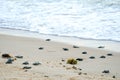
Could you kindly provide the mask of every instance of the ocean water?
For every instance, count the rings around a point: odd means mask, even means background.
[[[120,0],[0,0],[0,27],[3,28],[17,29],[33,31],[40,33],[47,34],[51,34],[63,36],[74,36],[82,38],[100,39],[111,40],[120,41]]]

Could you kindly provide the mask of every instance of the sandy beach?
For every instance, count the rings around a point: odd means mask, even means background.
[[[104,41],[99,41],[91,40],[89,41],[70,38],[60,37],[62,38],[49,37],[47,36],[49,35],[43,35],[48,37],[45,37],[34,37],[34,33],[33,35],[29,37],[17,35],[7,34],[5,34],[5,31],[1,31],[0,36],[0,80],[120,80],[120,53],[119,46],[120,48],[120,42]],[[12,55],[13,58],[17,58],[11,63],[13,64],[6,64],[7,59],[2,57],[3,54],[8,54]],[[71,58],[72,58],[78,61],[77,62],[77,64],[67,64],[67,60]],[[34,65],[35,61],[41,63],[38,65]],[[18,58],[14,56],[23,56],[23,58]],[[24,62],[28,62],[30,64],[23,64]],[[31,68],[29,69],[25,69],[26,66]],[[77,60],[78,59],[83,59],[81,60]],[[108,71],[109,72],[104,72],[104,71]],[[110,54],[112,55],[107,55]]]

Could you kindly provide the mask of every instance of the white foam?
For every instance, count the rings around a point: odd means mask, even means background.
[[[120,0],[95,0],[70,0],[72,1],[66,0],[1,0],[0,3],[0,27],[11,28],[21,29],[25,30],[36,31],[40,33],[51,34],[63,35],[70,36],[74,36],[86,38],[101,39],[105,39],[116,40],[120,41],[120,35],[119,37],[120,31]]]

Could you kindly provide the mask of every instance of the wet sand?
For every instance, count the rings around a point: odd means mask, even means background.
[[[113,50],[110,48],[112,50],[105,49],[103,49],[107,47],[102,43],[103,48],[97,48],[102,45],[100,45],[100,41],[97,42],[99,43],[98,45],[97,43],[90,46],[97,45],[96,48],[88,46],[87,47],[85,43],[83,39],[82,42],[81,42],[77,40],[76,41],[82,44],[74,44],[75,40],[71,44],[67,43],[66,42],[67,38],[64,43],[63,40],[64,40],[62,37],[61,42],[56,40],[56,42],[54,37],[44,38],[38,38],[32,37],[18,36],[5,34],[1,33],[3,34],[0,34],[0,80],[120,80],[120,56],[120,52],[118,51]],[[23,56],[23,58],[16,58],[16,60],[11,64],[6,64],[7,59],[1,58],[2,54],[6,54],[4,53],[12,55],[13,57],[18,56]],[[81,58],[84,60],[80,61],[77,61],[77,64],[73,65],[69,64],[67,64],[67,60],[70,58],[77,59],[77,58]],[[28,65],[25,65],[22,63],[26,61],[30,62],[29,63]],[[22,68],[26,66],[31,67],[31,69],[24,69]],[[41,64],[39,65],[33,65],[34,62],[38,62]],[[109,73],[103,73],[104,70],[109,70]],[[110,47],[112,47],[114,48],[116,44],[113,43]],[[112,56],[107,55],[108,53],[112,54]],[[89,57],[93,56],[94,58],[92,59]],[[83,52],[88,52],[85,54],[83,54]],[[104,56],[104,58],[99,58],[102,56]],[[68,49],[66,50],[62,49],[64,48]],[[88,42],[90,43],[94,42],[93,40],[92,42]],[[78,47],[73,47],[76,46]]]

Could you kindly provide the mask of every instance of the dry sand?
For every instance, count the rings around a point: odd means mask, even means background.
[[[71,44],[61,42],[53,41],[54,40],[51,36],[51,41],[46,41],[46,39],[44,37],[43,39],[39,38],[25,37],[19,36],[15,36],[4,34],[0,34],[0,80],[120,80],[120,53],[117,49],[117,51],[112,50],[100,49],[96,47],[97,48],[82,46],[84,45],[80,42],[78,42],[82,44],[83,45],[79,45],[79,48],[73,48],[73,45]],[[12,55],[13,56],[19,56],[17,55],[24,56],[22,57],[24,58],[15,60],[12,64],[6,64],[4,63],[8,60],[2,58],[1,55],[5,53],[7,53]],[[78,61],[78,65],[77,63],[76,65],[66,64],[68,58],[75,58],[73,59],[79,58],[83,58],[83,61]],[[42,65],[34,66],[33,63],[35,62],[40,62],[41,64]],[[33,67],[30,69],[23,69],[24,66],[28,66]],[[26,61],[30,62],[29,63],[29,65],[23,65],[22,63]],[[103,70],[108,70],[111,72],[109,73],[102,73]],[[112,53],[114,55],[112,56],[107,56],[108,53]],[[95,59],[91,59],[88,57],[93,56],[95,57]],[[83,50],[87,52],[87,54],[82,54]],[[69,49],[68,51],[64,51],[63,48],[65,48]],[[102,55],[106,57],[107,58],[100,58]],[[110,46],[113,47],[115,46],[112,46],[117,44],[113,43],[114,44]],[[43,49],[38,49],[41,47],[43,47]],[[120,45],[116,46],[119,47],[120,47]],[[115,76],[115,78],[112,77]],[[100,42],[99,40],[98,43]],[[95,45],[97,44],[92,44]]]

